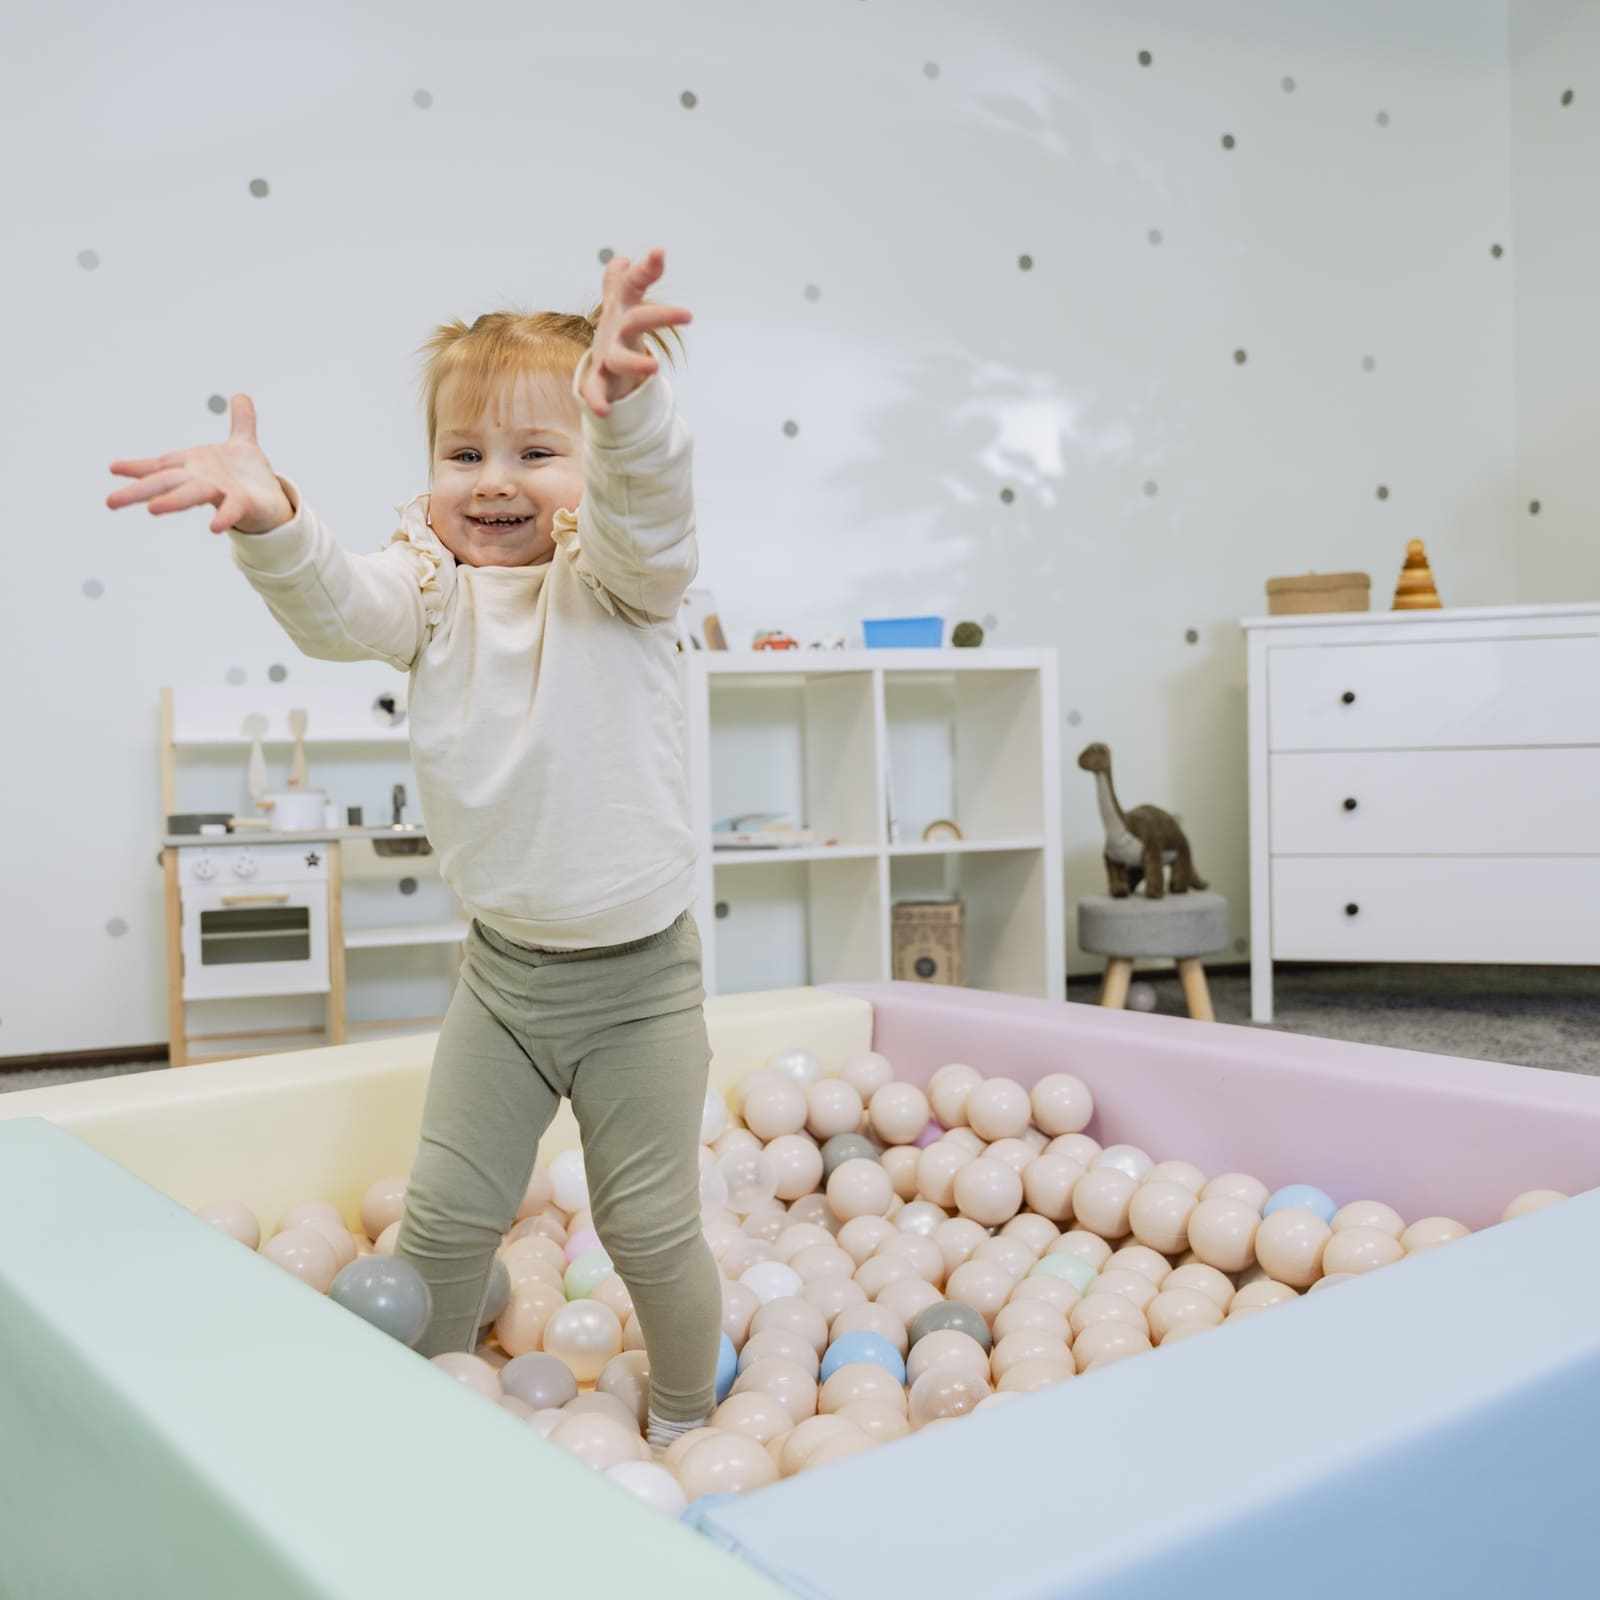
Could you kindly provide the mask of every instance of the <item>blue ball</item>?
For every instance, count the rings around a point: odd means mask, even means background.
[[[1302,1209],[1313,1213],[1329,1224],[1338,1209],[1336,1202],[1323,1191],[1313,1186],[1304,1184],[1293,1184],[1281,1188],[1270,1196],[1263,1209],[1263,1217],[1272,1216],[1275,1212],[1290,1208]]]
[[[715,1380],[715,1396],[719,1404],[727,1398],[737,1377],[738,1359],[734,1345],[726,1333],[721,1333]]]
[[[824,1382],[843,1366],[865,1361],[879,1365],[891,1374],[900,1385],[906,1382],[906,1365],[894,1345],[880,1335],[867,1331],[854,1331],[841,1336],[828,1347],[821,1365],[821,1378]]]

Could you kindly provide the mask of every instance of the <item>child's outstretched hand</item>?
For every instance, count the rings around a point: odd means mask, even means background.
[[[690,323],[692,315],[686,308],[641,303],[646,291],[664,272],[664,252],[658,247],[637,263],[616,255],[607,262],[602,289],[602,310],[593,341],[590,365],[578,392],[597,415],[608,416],[611,404],[640,386],[658,367],[657,359],[646,349],[644,335],[657,328]]]
[[[216,535],[235,527],[246,533],[264,533],[289,521],[296,512],[257,441],[255,411],[248,395],[240,393],[231,396],[231,432],[226,442],[192,447],[155,458],[111,462],[110,472],[139,480],[107,497],[108,508],[116,509],[147,500],[151,514],[160,515],[208,503],[219,507],[210,529]]]

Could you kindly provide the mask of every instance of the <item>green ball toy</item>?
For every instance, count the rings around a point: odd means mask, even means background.
[[[1085,1258],[1069,1253],[1063,1252],[1043,1257],[1029,1270],[1028,1277],[1053,1276],[1069,1282],[1082,1293],[1086,1293],[1098,1274]]]
[[[590,1297],[594,1289],[613,1269],[611,1258],[602,1248],[585,1252],[574,1259],[567,1268],[563,1282],[566,1297],[569,1301]]]

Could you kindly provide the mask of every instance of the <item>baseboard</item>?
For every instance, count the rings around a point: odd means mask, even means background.
[[[0,1057],[0,1072],[52,1069],[90,1069],[133,1062],[149,1062],[166,1061],[169,1057],[169,1046],[162,1043],[67,1052],[48,1053],[26,1056]]]

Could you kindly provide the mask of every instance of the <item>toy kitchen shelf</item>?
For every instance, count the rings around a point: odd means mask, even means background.
[[[440,1015],[354,1020],[348,1013],[347,952],[365,952],[362,971],[389,953],[455,947],[457,961],[468,930],[464,917],[431,916],[407,922],[345,921],[348,907],[380,889],[382,878],[438,878],[423,825],[414,823],[281,831],[256,828],[221,834],[165,833],[161,842],[165,882],[170,1060],[172,1066],[270,1050],[344,1042],[352,1032],[369,1029],[402,1032],[438,1027]],[[163,819],[178,813],[182,760],[242,762],[252,742],[240,729],[244,707],[267,717],[262,749],[280,769],[294,744],[287,720],[291,707],[309,712],[305,748],[316,752],[319,767],[339,756],[388,758],[383,777],[412,779],[402,710],[393,727],[377,727],[373,719],[404,699],[391,673],[361,673],[338,698],[313,688],[161,690],[159,748]],[[197,1031],[191,1027],[196,1009],[228,1012],[226,1031]],[[223,1052],[197,1056],[190,1048],[197,1043],[225,1046]],[[294,1011],[296,1026],[281,1026],[285,1011]],[[320,1008],[321,1022],[306,1025]]]
[[[706,990],[716,994],[842,981],[882,981],[892,975],[892,908],[896,901],[958,898],[964,906],[966,981],[969,986],[1064,1000],[1064,944],[1056,653],[1052,650],[943,649],[696,651],[683,657],[692,817],[699,846],[695,913],[703,935]],[[718,847],[714,824],[719,818],[774,813],[810,830],[810,840],[794,846]],[[923,840],[925,828],[955,822],[959,835]]]

